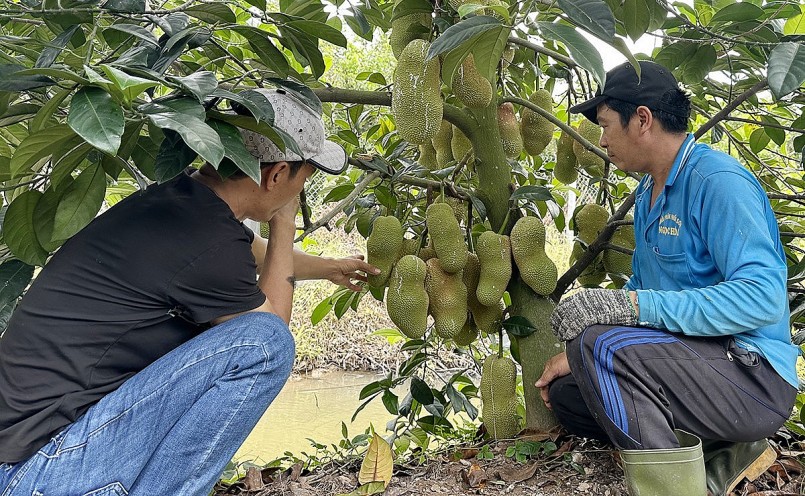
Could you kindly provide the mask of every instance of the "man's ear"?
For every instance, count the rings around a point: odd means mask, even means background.
[[[644,132],[649,130],[653,124],[653,113],[648,107],[644,106],[639,106],[636,111],[636,115],[638,119],[640,132]]]
[[[287,180],[288,175],[290,171],[290,163],[283,161],[276,163],[272,166],[263,169],[261,188],[265,190],[269,191],[278,186],[284,184]]]

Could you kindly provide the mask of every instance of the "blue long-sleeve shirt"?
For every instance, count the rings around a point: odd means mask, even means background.
[[[633,275],[625,287],[637,292],[641,324],[693,336],[714,336],[733,335],[738,345],[761,354],[785,380],[797,388],[798,382],[795,365],[799,350],[790,341],[789,312],[787,297],[787,267],[776,220],[765,193],[756,178],[731,157],[704,144],[696,144],[693,135],[689,135],[678,153],[663,190],[651,208],[652,179],[648,174],[639,183],[635,207],[635,231],[636,245],[633,257]]]

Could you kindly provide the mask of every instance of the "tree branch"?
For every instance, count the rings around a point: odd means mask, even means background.
[[[469,200],[471,195],[471,191],[456,185],[448,181],[440,181],[422,178],[406,175],[386,175],[390,178],[393,177],[393,181],[423,188],[431,188],[440,189],[443,187],[446,194],[453,197],[465,200]],[[350,157],[348,160],[350,164],[362,170],[371,171],[375,171],[375,169],[370,169],[360,162]]]
[[[767,78],[764,78],[730,102],[720,111],[714,115],[702,126],[694,132],[694,137],[698,139],[719,122],[725,118],[730,113],[748,98],[762,90],[769,85]]]
[[[508,42],[525,47],[537,53],[541,53],[557,60],[563,63],[569,67],[574,68],[578,66],[578,64],[568,57],[559,53],[518,37],[514,36],[509,36]]]

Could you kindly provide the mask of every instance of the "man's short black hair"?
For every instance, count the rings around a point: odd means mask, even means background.
[[[689,119],[691,110],[691,104],[689,96],[683,90],[677,90],[666,93],[662,98],[662,102],[672,107],[680,110],[681,115],[677,115],[661,110],[655,109],[651,109],[653,116],[661,125],[664,130],[670,133],[683,133],[687,132]],[[614,111],[619,114],[622,127],[626,127],[632,118],[636,113],[638,106],[634,104],[613,98],[607,97],[602,103]]]
[[[232,179],[238,179],[247,177],[247,174],[238,167],[230,160],[228,158],[224,158],[217,170],[219,175],[223,178]],[[302,161],[287,161],[290,167],[290,172],[289,176],[292,180],[298,173],[306,162]],[[260,165],[261,170],[271,167],[276,163],[262,162]]]

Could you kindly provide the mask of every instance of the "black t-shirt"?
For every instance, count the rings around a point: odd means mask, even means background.
[[[76,420],[93,404],[161,356],[207,329],[211,320],[221,316],[251,310],[265,303],[265,296],[256,284],[256,266],[251,250],[252,232],[237,220],[229,207],[206,186],[184,174],[162,185],[155,185],[122,201],[98,217],[59,249],[28,290],[0,342],[0,462],[16,462],[28,458],[62,428]]]

